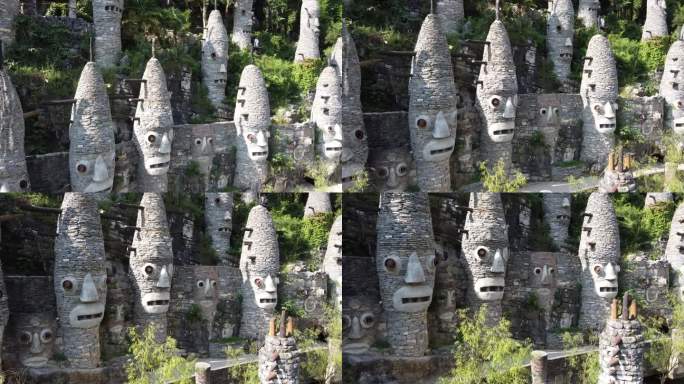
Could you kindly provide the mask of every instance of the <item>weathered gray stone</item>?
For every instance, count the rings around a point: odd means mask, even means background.
[[[24,147],[25,130],[22,106],[16,90],[9,76],[0,63],[0,192],[25,192],[30,190],[29,176],[27,170]],[[1,12],[4,5],[0,5]]]
[[[241,49],[252,49],[252,35],[253,17],[254,13],[253,10],[253,0],[235,0],[234,8],[233,31],[231,35],[231,40]]]
[[[258,376],[261,384],[297,384],[300,382],[299,378],[300,352],[296,344],[294,337],[267,336],[265,338],[263,347],[259,350],[258,359],[259,363]]]
[[[213,106],[218,110],[226,109],[225,102],[228,64],[228,35],[220,11],[214,9],[210,14],[206,26],[202,49],[202,80],[208,91],[208,97]]]
[[[561,249],[567,247],[568,233],[571,217],[571,194],[549,193],[543,194],[544,221],[548,224],[551,237],[558,248]]]
[[[4,41],[6,43],[12,43],[15,37],[14,22],[15,17],[19,14],[20,8],[20,4],[19,0],[4,0],[0,6],[0,41]]]
[[[304,217],[308,217],[313,216],[320,214],[330,213],[332,211],[332,207],[329,194],[324,192],[309,192],[306,203],[304,209]]]
[[[445,34],[451,34],[457,32],[461,26],[464,20],[464,4],[463,0],[437,0],[435,4],[435,12],[439,17],[441,22],[440,25]]]
[[[311,120],[315,123],[318,141],[316,148],[318,158],[326,163],[329,176],[336,175],[339,171],[339,163],[343,148],[342,119],[342,100],[343,96],[342,91],[341,78],[332,66],[327,66],[321,73],[317,82],[316,91],[312,105],[311,112]]]
[[[95,60],[101,68],[108,68],[117,65],[120,57],[122,48],[121,37],[121,23],[124,6],[124,0],[93,0],[93,10],[94,32],[95,37],[94,46],[94,54]]]
[[[454,150],[457,127],[457,93],[449,49],[445,35],[440,26],[439,18],[434,14],[429,14],[424,20],[416,43],[409,89],[410,96],[408,121],[410,132],[412,151],[416,166],[418,187],[424,192],[445,192],[451,190],[449,160]]]
[[[310,59],[316,59],[320,58],[319,40],[320,26],[320,6],[318,0],[303,0],[300,15],[300,29],[294,61],[301,62]]]
[[[216,251],[221,265],[230,265],[234,263],[229,254],[232,229],[232,220],[234,199],[232,193],[220,192],[222,193],[205,193],[205,214],[206,232],[210,237],[212,241],[212,248]]]
[[[546,36],[548,53],[550,59],[554,65],[554,73],[561,82],[567,82],[570,74],[573,51],[573,43],[575,14],[573,4],[571,0],[557,0],[553,1],[549,1],[549,11]]]
[[[609,384],[613,383],[622,384],[641,384],[644,380],[644,347],[642,329],[639,321],[635,319],[631,320],[615,319],[617,320],[607,320],[603,331],[599,337],[599,365],[601,369],[598,380],[598,384]],[[618,344],[614,343],[616,336],[622,340]]]
[[[674,195],[670,192],[648,192],[646,195],[644,203],[645,203],[645,207],[650,208],[662,203],[672,203],[674,200]]]
[[[647,0],[646,7],[646,17],[643,28],[641,40],[642,42],[657,37],[667,36],[669,33],[667,23],[667,6],[665,0]]]
[[[2,270],[0,264],[0,347],[4,345],[5,329],[8,325],[10,312],[9,311],[7,290],[6,289]],[[0,355],[0,368],[2,368],[2,359]]]
[[[330,292],[334,302],[337,304],[341,304],[342,298],[342,215],[338,215],[334,221],[329,233],[326,252],[323,260],[322,269],[328,276],[331,284]]]
[[[670,265],[672,273],[672,281],[679,299],[684,301],[684,204],[679,204],[673,216],[670,226],[670,230],[665,252],[665,256]]]
[[[665,117],[665,125],[679,135],[684,134],[684,84],[682,84],[682,79],[684,75],[684,32],[682,32],[679,37],[670,47],[666,56],[663,74],[660,85],[659,94],[666,100]]]
[[[599,13],[601,10],[601,6],[599,0],[580,0],[578,10],[577,16],[582,22],[584,26],[588,28],[593,27],[599,27]]]

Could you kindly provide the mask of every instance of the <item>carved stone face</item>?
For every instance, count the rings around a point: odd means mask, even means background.
[[[555,256],[550,253],[542,253],[536,252],[531,254],[530,259],[531,268],[530,275],[531,276],[530,285],[533,288],[545,288],[550,289],[555,288],[557,280],[557,262]]]
[[[192,294],[194,302],[200,306],[202,313],[204,319],[208,320],[211,328],[215,314],[218,302],[218,295],[217,291],[218,279],[218,274],[216,270],[212,268],[200,267],[194,267],[194,284]]]
[[[587,50],[587,57],[585,58],[580,91],[585,109],[584,118],[593,120],[584,124],[591,123],[597,132],[606,135],[612,134],[616,127],[617,95],[617,70],[610,43],[607,38],[601,35],[595,35],[589,42]]]
[[[319,19],[320,15],[320,7],[317,0],[305,0],[302,7],[303,13],[302,12],[301,20],[306,29],[311,33],[317,36],[319,33],[320,23]]]
[[[411,171],[412,157],[407,148],[392,148],[394,149],[376,150],[370,152],[368,163],[370,181],[375,187],[375,191],[402,192],[411,184]]]
[[[206,193],[205,215],[208,229],[212,231],[211,236],[218,236],[228,234],[228,237],[232,230],[233,195],[229,193]]]
[[[548,127],[558,127],[560,124],[560,107],[557,105],[546,104],[541,106],[540,107],[537,115],[536,124],[541,130]]]
[[[145,137],[140,141],[143,155],[144,166],[148,174],[153,175],[160,175],[165,174],[168,170],[170,162],[171,145],[174,135],[172,128],[166,128],[158,127],[157,129],[147,131]]]
[[[355,296],[347,298],[343,298],[342,322],[343,328],[343,354],[359,354],[367,352],[370,347],[376,340],[381,309],[377,302],[377,300],[367,296]]]
[[[27,175],[22,174],[16,175],[11,173],[10,169],[4,166],[0,166],[0,193],[5,193],[15,191],[28,191],[29,183]]]
[[[342,121],[342,89],[339,76],[333,67],[327,66],[321,73],[317,82],[315,99],[312,105],[312,119],[315,123],[318,131],[319,141],[317,150],[323,158],[334,162],[338,162],[341,156],[343,148],[342,144],[343,134],[341,125]]]
[[[136,280],[144,291],[140,298],[142,306],[145,312],[155,314],[167,312],[169,307],[170,295],[169,291],[173,269],[173,264],[167,264],[156,262],[146,262],[142,267],[132,272],[136,276]]]
[[[547,43],[553,47],[549,47],[550,54],[556,55],[552,59],[554,63],[560,63],[567,66],[571,64],[573,52],[573,40],[575,16],[572,1],[568,0],[557,0],[550,4],[550,12],[548,20],[547,35]]]
[[[277,292],[279,264],[279,258],[276,232],[269,211],[264,207],[258,204],[250,212],[245,229],[240,263],[240,267],[243,277],[243,281],[247,280],[254,302],[258,308],[272,310],[276,306],[278,297]]]
[[[660,93],[665,99],[667,103],[666,111],[668,112],[667,120],[671,120],[674,132],[678,134],[684,134],[684,38],[676,41],[671,46],[666,57],[663,75],[660,85]]]
[[[238,89],[235,113],[234,119],[238,137],[244,144],[247,155],[251,161],[262,163],[266,162],[269,153],[268,144],[270,121],[270,106],[265,83],[260,70],[255,65],[248,65],[243,70]]]
[[[24,192],[29,190],[29,179],[26,166],[24,146],[25,130],[23,112],[18,94],[9,76],[4,70],[0,70],[0,116],[3,116],[0,120],[0,193],[11,192]]]
[[[590,265],[592,277],[594,282],[594,288],[597,295],[603,298],[613,298],[617,296],[618,283],[617,278],[617,274],[620,270],[620,266],[613,262],[609,262],[604,264],[600,263],[595,263]]]
[[[203,174],[208,175],[211,170],[214,154],[214,137],[210,135],[200,135],[202,136],[197,136],[193,139],[192,148],[192,159],[198,163]]]
[[[64,302],[66,307],[70,308],[69,315],[69,323],[72,327],[79,328],[90,328],[97,327],[103,318],[104,312],[104,299],[106,291],[106,274],[96,275],[89,273],[73,273],[62,278],[60,282],[61,292],[64,298]]]
[[[455,131],[457,117],[457,109],[442,111],[432,114],[419,114],[414,121],[415,138],[414,151],[417,150],[422,153],[422,159],[426,161],[441,161],[449,159],[453,151],[456,137],[450,132]]]
[[[17,349],[15,352],[23,366],[33,368],[45,366],[52,357],[54,349],[54,344],[57,328],[54,313],[50,312],[38,313],[19,313],[13,313],[13,326]]]

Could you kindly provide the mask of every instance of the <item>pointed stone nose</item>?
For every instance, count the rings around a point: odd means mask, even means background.
[[[565,43],[565,47],[571,48],[572,46],[573,48],[573,43],[571,38],[566,38]]]
[[[93,181],[98,182],[103,182],[109,178],[107,166],[102,155],[99,155],[96,160],[95,164],[93,177]]]
[[[228,222],[232,221],[232,213],[230,211],[226,211],[224,215],[224,221]]]
[[[549,277],[549,270],[547,265],[544,265],[542,270],[542,274],[541,279],[542,284],[544,284],[548,283]]]
[[[166,266],[163,266],[161,270],[160,274],[156,287],[161,288],[170,288],[170,277]]]
[[[615,113],[612,104],[609,102],[607,102],[604,107],[604,117],[609,118],[615,118]]]
[[[171,152],[171,141],[168,135],[168,133],[164,133],[162,139],[160,147],[159,152],[163,154],[167,154]]]
[[[352,159],[353,157],[353,152],[348,148],[343,148],[342,154],[340,159],[341,159],[342,162],[346,162]]]
[[[206,298],[212,298],[213,296],[214,291],[214,287],[210,279],[206,279],[205,281],[205,285],[204,294]]]
[[[84,278],[83,285],[80,296],[80,301],[84,303],[93,303],[98,301],[99,297],[95,283],[92,276],[89,272]]]
[[[264,291],[271,293],[275,293],[276,291],[276,286],[274,281],[271,276],[272,275],[268,275],[265,281]]]
[[[33,333],[31,343],[30,352],[35,354],[43,352],[42,351],[42,346],[41,348],[40,338],[38,333]]]
[[[362,338],[362,333],[361,329],[360,322],[357,316],[354,316],[352,320],[350,334],[349,332],[348,338],[351,339],[357,340]]]
[[[0,193],[6,193],[10,192],[9,188],[7,184],[8,183],[4,183],[0,184]]]
[[[495,253],[492,265],[490,269],[491,272],[498,273],[504,273],[505,271],[505,259],[501,249],[497,249]]]
[[[267,142],[266,137],[263,131],[261,130],[257,133],[256,138],[257,136],[257,140],[256,144],[261,147],[265,147],[267,146]]]
[[[562,203],[562,207],[565,208],[569,208],[570,206],[570,200],[566,197],[567,198],[563,198]]]
[[[432,136],[437,139],[442,139],[447,138],[451,135],[448,123],[445,117],[443,112],[440,111],[437,115],[436,118],[432,133]]]
[[[394,169],[390,169],[387,183],[386,183],[388,187],[393,188],[398,186],[397,177],[396,173]]]
[[[616,280],[617,278],[617,272],[612,262],[610,262],[606,264],[605,269],[605,279],[611,281]]]
[[[342,141],[343,140],[342,129],[340,125],[338,124],[337,124],[333,127],[334,133],[334,140]]]
[[[516,114],[516,109],[512,97],[509,97],[506,102],[505,108],[503,116],[504,118],[511,119],[515,118]]]
[[[208,141],[206,137],[205,136],[202,140],[201,153],[205,154],[207,153],[208,145]]]
[[[426,281],[424,272],[419,259],[414,252],[409,258],[407,267],[407,271],[405,277],[405,282],[409,284],[421,284]]]

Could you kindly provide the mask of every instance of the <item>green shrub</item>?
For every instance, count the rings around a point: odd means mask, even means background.
[[[656,205],[645,209],[642,195],[634,194],[616,194],[613,198],[619,225],[621,248],[623,254],[626,254],[638,251],[648,251],[669,232],[670,223],[675,209],[674,203],[669,202]]]
[[[180,356],[176,347],[176,342],[172,337],[167,337],[165,343],[156,343],[154,326],[148,326],[140,335],[133,327],[129,329],[129,335],[130,343],[129,352],[131,356],[125,367],[128,384],[149,384],[173,381],[180,384],[189,384],[193,382],[191,376],[194,372],[194,360],[186,359]]]
[[[488,168],[486,162],[480,163],[480,174],[484,189],[489,192],[514,192],[518,190],[527,183],[527,180],[523,174],[517,171],[511,180],[505,169],[505,163],[503,159],[500,159],[495,166],[491,169]]]
[[[188,322],[192,323],[201,322],[203,319],[201,308],[198,304],[192,304],[186,313],[185,317]]]
[[[229,377],[238,383],[249,384],[259,384],[260,382],[258,376],[258,364],[252,363],[244,363],[230,366],[228,369]],[[238,348],[227,346],[225,352],[228,359],[237,359],[244,355],[244,352],[242,348]]]
[[[592,384],[597,382],[600,369],[598,356],[598,352],[592,352],[588,353],[570,353],[566,360],[573,382],[579,384]],[[598,344],[598,336],[591,334],[584,334],[580,332],[575,332],[567,331],[562,334],[563,348],[566,350],[576,350],[587,344],[594,345]]]

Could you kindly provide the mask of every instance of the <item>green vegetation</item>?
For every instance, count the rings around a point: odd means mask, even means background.
[[[297,345],[300,351],[309,349],[300,366],[300,375],[302,379],[314,382],[324,382],[328,363],[328,349],[310,349],[319,345],[319,335],[317,331],[309,328],[299,330],[295,330],[294,336],[297,341]]]
[[[172,381],[182,384],[189,384],[194,381],[190,377],[194,372],[194,360],[185,359],[179,355],[176,346],[176,342],[172,337],[167,337],[164,343],[156,343],[154,326],[149,326],[140,335],[135,328],[129,328],[129,335],[130,343],[129,352],[131,356],[126,365],[127,384],[151,384]]]
[[[597,382],[600,369],[598,356],[598,352],[581,353],[580,348],[584,346],[598,344],[598,336],[591,334],[585,334],[578,332],[567,331],[562,333],[563,348],[570,351],[569,355],[566,359],[568,370],[572,375],[571,382],[579,384],[593,384]],[[576,351],[580,353],[572,353]]]
[[[239,364],[228,367],[229,377],[238,383],[251,384],[259,384],[258,371],[258,365],[254,363],[248,364]],[[224,350],[228,359],[238,359],[245,354],[244,349],[229,346]]]
[[[677,297],[670,297],[673,311],[671,324],[666,324],[663,318],[648,318],[641,320],[644,327],[644,339],[651,341],[650,347],[646,349],[644,358],[648,366],[655,369],[659,374],[661,384],[664,384],[668,379],[677,369],[679,365],[681,355],[684,354],[684,336],[681,331],[684,330],[684,306]],[[669,334],[665,331],[669,329]]]
[[[675,204],[670,202],[663,203],[645,209],[643,195],[635,194],[614,194],[613,199],[619,225],[620,234],[621,250],[624,255],[638,251],[651,251],[659,240],[667,236],[672,218],[675,208]]]
[[[193,323],[198,323],[202,321],[203,319],[201,308],[198,304],[192,304],[186,313],[185,317],[188,322]]]
[[[454,347],[455,368],[452,369],[448,377],[440,378],[440,384],[524,384],[528,382],[529,374],[527,369],[523,367],[531,352],[531,347],[528,341],[520,341],[513,339],[510,329],[510,323],[505,317],[496,324],[492,325],[487,323],[487,306],[485,305],[471,317],[465,310],[458,310],[457,315],[459,320],[456,332],[456,341]]]
[[[488,168],[486,162],[480,163],[480,178],[482,181],[484,189],[489,192],[516,192],[527,183],[526,177],[521,172],[516,171],[512,179],[509,176],[506,171],[506,165],[503,159],[500,159],[492,169]]]

